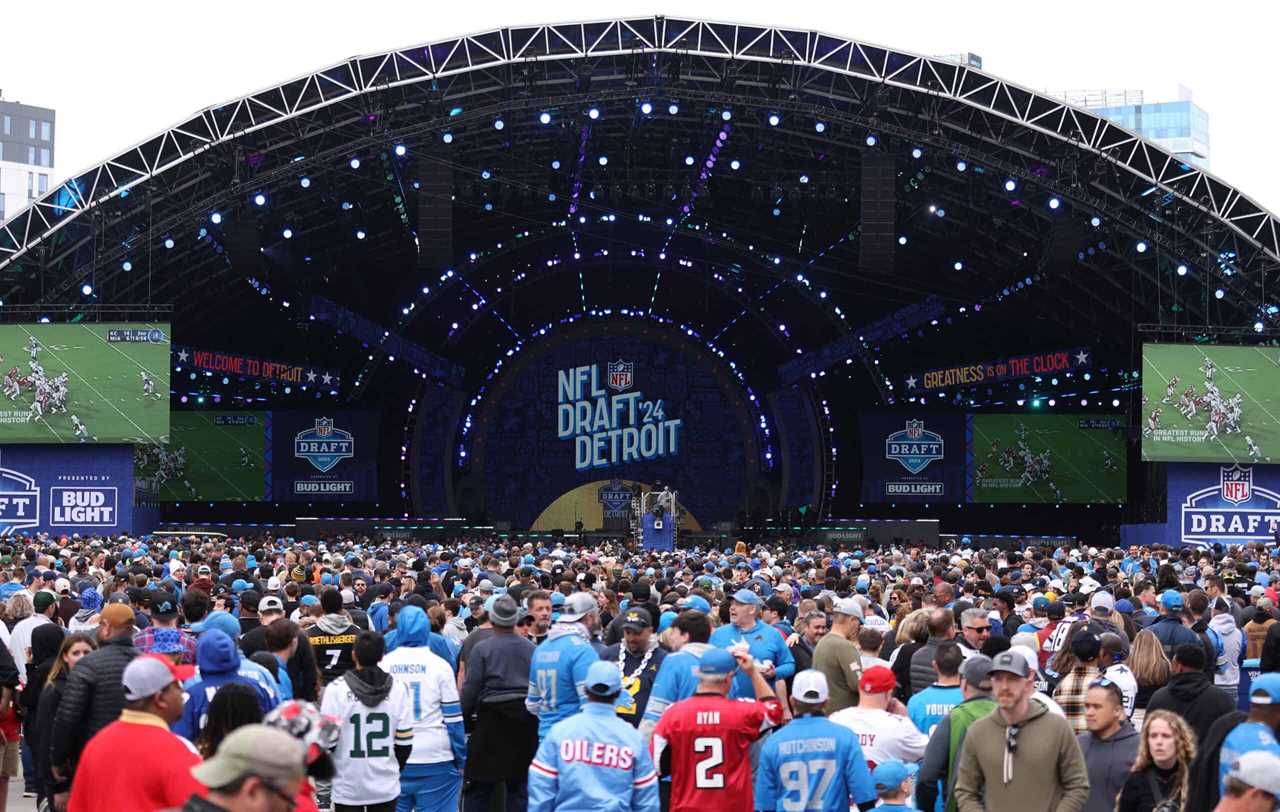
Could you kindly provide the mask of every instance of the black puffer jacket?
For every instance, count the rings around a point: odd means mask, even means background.
[[[67,680],[53,724],[50,743],[50,762],[54,767],[76,762],[84,746],[92,736],[118,718],[126,705],[122,677],[125,668],[140,652],[133,646],[131,633],[111,638],[103,642],[98,650],[89,653],[73,668]]]

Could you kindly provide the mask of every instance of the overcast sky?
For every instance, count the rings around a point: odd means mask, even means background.
[[[1075,0],[1068,2],[921,0],[903,3],[796,0],[785,2],[683,0],[666,8],[638,2],[594,3],[567,0],[466,2],[462,3],[307,0],[224,0],[220,2],[61,0],[54,4],[16,3],[4,11],[5,34],[0,42],[0,88],[5,98],[57,109],[57,175],[60,179],[97,163],[202,109],[357,54],[377,52],[499,26],[677,13],[707,19],[814,29],[928,55],[971,51],[982,55],[987,71],[1032,89],[1130,88],[1147,90],[1147,101],[1172,97],[1178,82],[1187,85],[1211,119],[1211,171],[1273,211],[1280,211],[1280,46],[1280,3],[1275,0],[1164,0]]]

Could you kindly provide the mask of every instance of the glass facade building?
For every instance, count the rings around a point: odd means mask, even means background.
[[[1210,162],[1209,114],[1190,100],[1103,107],[1091,107],[1091,112],[1104,117],[1158,145],[1190,165],[1207,170]]]

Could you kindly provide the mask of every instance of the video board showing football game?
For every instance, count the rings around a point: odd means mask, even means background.
[[[1121,503],[1127,496],[1126,428],[1124,419],[1115,415],[1093,414],[1016,414],[968,414],[968,463],[966,467],[967,501],[979,503]]]
[[[1146,344],[1143,348],[1142,394],[1142,460],[1157,462],[1270,463],[1280,447],[1280,348],[1185,344]]]
[[[0,444],[38,443],[165,443],[169,433],[169,375],[170,329],[169,324],[119,323],[83,323],[75,324],[0,324],[0,392]]]

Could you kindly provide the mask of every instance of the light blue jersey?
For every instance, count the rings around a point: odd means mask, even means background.
[[[744,640],[748,645],[752,656],[757,662],[772,661],[776,669],[774,681],[792,678],[795,673],[795,662],[782,634],[769,625],[758,620],[752,629],[743,630],[731,624],[719,627],[712,634],[709,642],[711,646],[728,649]],[[730,698],[754,698],[755,694],[748,674],[740,670],[734,677]]]
[[[942,686],[934,684],[911,697],[908,703],[908,716],[920,732],[931,736],[934,728],[949,715],[952,709],[963,701],[963,693],[960,686]]]
[[[531,661],[528,692],[525,704],[530,713],[539,717],[539,739],[544,738],[553,724],[578,712],[585,698],[586,671],[592,663],[599,661],[599,656],[587,638],[584,627],[576,623],[555,623],[552,627],[545,642],[537,648]]]
[[[543,738],[528,773],[528,812],[659,812],[658,778],[648,751],[636,730],[617,717],[612,703],[586,702],[581,711],[553,725]]]
[[[821,716],[805,716],[795,719],[764,740],[755,774],[754,803],[756,810],[821,810],[825,812],[847,812],[851,806],[874,800],[876,796],[865,756],[853,731]]]

